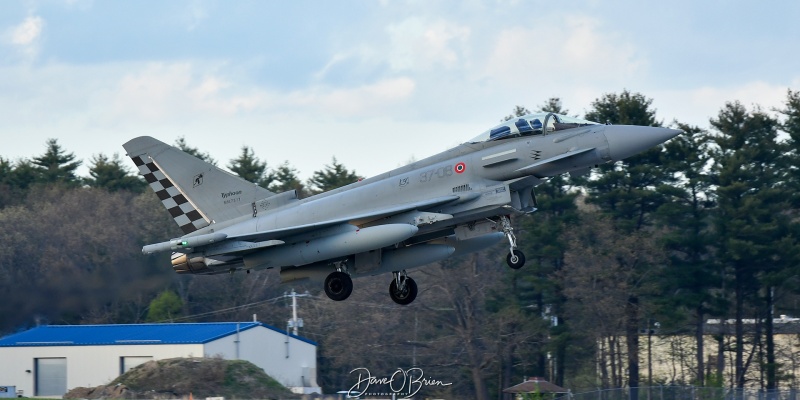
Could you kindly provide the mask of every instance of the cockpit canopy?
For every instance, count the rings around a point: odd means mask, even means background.
[[[477,143],[505,139],[515,137],[535,135],[542,135],[557,131],[565,130],[588,125],[600,125],[599,123],[553,113],[536,113],[514,118],[503,123],[483,133],[469,141],[471,143]]]

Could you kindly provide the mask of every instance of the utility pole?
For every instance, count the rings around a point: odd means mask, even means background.
[[[297,294],[293,288],[290,293],[284,293],[284,297],[292,297],[292,318],[287,323],[287,333],[289,328],[292,328],[292,332],[294,335],[298,335],[298,328],[303,326],[303,322],[302,318],[297,318],[297,297],[309,297],[311,296],[307,291],[303,294]]]
[[[415,319],[414,330],[414,345],[412,348],[412,367],[416,367],[417,366],[416,359],[416,350],[418,342],[417,339],[418,323],[418,319],[417,310],[415,309],[414,315]]]

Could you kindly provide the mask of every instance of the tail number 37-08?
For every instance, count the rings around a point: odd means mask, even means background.
[[[423,183],[429,182],[435,178],[443,178],[447,177],[452,176],[454,172],[453,165],[448,165],[420,173],[420,182]]]

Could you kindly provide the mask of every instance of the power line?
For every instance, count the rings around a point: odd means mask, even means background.
[[[234,311],[249,308],[258,305],[276,301],[286,298],[282,295],[271,299],[263,300],[255,302],[223,309],[212,311],[181,317],[162,320],[156,322],[173,322],[203,317]]]

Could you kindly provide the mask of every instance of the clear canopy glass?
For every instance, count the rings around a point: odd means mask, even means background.
[[[477,143],[505,139],[515,137],[535,135],[543,135],[548,133],[590,125],[600,125],[599,123],[568,116],[552,113],[537,113],[514,118],[504,122],[470,140],[469,143]]]

